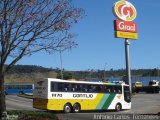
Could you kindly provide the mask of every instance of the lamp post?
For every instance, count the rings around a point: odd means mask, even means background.
[[[72,47],[76,47],[78,44],[73,41],[68,41],[70,42],[66,41],[66,43],[62,43],[56,48],[58,48],[57,51],[59,51],[60,55],[60,61],[61,71],[60,75],[61,73],[61,79],[63,79],[64,78],[63,73],[63,65],[62,56],[62,52],[67,49],[71,49]],[[71,37],[72,36],[68,37],[71,38]]]
[[[63,79],[63,71],[62,58],[62,50],[60,48],[60,57],[61,69],[61,79]]]

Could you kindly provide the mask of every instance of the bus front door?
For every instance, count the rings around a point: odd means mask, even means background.
[[[124,86],[124,100],[129,103],[130,101],[131,103],[131,96],[129,88],[129,86]]]

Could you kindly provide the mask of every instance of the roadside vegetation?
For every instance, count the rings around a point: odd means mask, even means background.
[[[32,111],[18,110],[9,110],[11,111],[7,111],[7,118],[3,118],[2,120],[58,120],[58,117],[54,114],[50,112],[36,111]]]
[[[33,95],[25,94],[18,94],[18,97],[21,97],[29,99],[33,99]]]

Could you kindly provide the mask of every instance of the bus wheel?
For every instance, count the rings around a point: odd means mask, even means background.
[[[68,103],[64,105],[64,112],[66,113],[70,113],[72,109],[72,106]]]
[[[117,104],[116,105],[115,110],[118,111],[122,110],[121,109],[121,104],[119,103]]]
[[[73,106],[73,112],[76,113],[80,112],[81,108],[79,103],[75,103]]]

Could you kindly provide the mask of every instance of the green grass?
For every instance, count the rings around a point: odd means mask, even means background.
[[[24,94],[20,94],[17,96],[22,97],[29,99],[33,99],[33,95]]]
[[[11,111],[7,111],[8,117],[9,119],[14,120],[58,120],[58,119],[55,114],[54,114],[50,112],[35,111],[20,110],[9,110]]]

